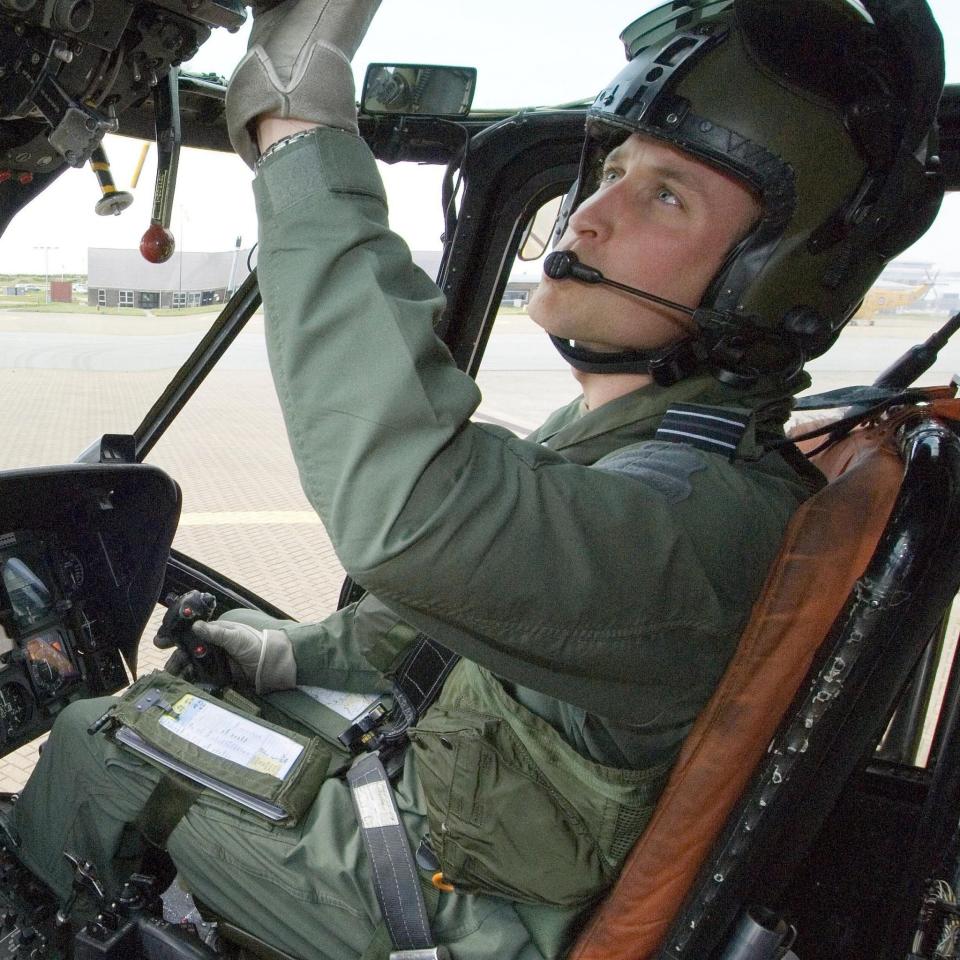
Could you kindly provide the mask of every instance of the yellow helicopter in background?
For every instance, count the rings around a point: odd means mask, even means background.
[[[864,322],[872,326],[878,315],[892,313],[902,308],[910,306],[922,300],[935,285],[935,279],[928,279],[922,283],[914,285],[892,282],[877,284],[868,291],[853,318],[853,322]]]

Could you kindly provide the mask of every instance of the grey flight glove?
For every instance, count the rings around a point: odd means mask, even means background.
[[[230,141],[237,152],[251,168],[259,154],[251,125],[256,118],[263,114],[302,120],[358,133],[353,75],[350,63],[379,6],[380,0],[287,0],[255,16],[247,53],[236,67],[227,89],[225,111]]]
[[[199,620],[193,624],[192,633],[208,644],[220,646],[259,695],[292,688],[296,685],[297,668],[290,640],[283,631],[270,629],[258,630],[245,624],[222,621],[210,622]]]

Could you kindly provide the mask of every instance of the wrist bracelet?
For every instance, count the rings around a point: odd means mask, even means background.
[[[322,127],[322,124],[318,126],[296,132],[273,142],[257,159],[254,164],[254,173],[259,172],[261,166],[269,157],[278,152],[288,145],[303,139]]]

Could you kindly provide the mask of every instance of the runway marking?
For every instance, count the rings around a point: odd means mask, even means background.
[[[314,511],[223,511],[221,512],[196,512],[183,514],[180,519],[180,526],[247,525],[283,525],[306,524],[320,525],[321,521]]]

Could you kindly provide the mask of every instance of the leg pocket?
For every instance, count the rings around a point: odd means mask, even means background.
[[[417,773],[425,794],[433,847],[439,859],[445,878],[464,893],[483,893],[521,901],[566,906],[594,898],[612,879],[593,835],[572,805],[545,781],[511,728],[496,718],[460,709],[452,711],[434,706],[411,734]]]

